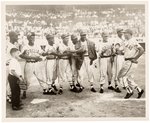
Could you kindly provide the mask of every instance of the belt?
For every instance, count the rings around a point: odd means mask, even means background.
[[[69,60],[69,58],[59,58],[65,60]]]
[[[46,57],[47,60],[52,60],[57,58],[55,57],[53,57],[49,58],[51,57]]]
[[[115,53],[118,55],[124,55],[124,53]]]
[[[112,56],[110,56],[101,56],[101,58],[108,58]]]
[[[25,61],[28,63],[35,63],[39,61],[37,61]]]
[[[89,57],[89,55],[84,55],[84,57]]]
[[[129,61],[133,59],[134,58],[125,58],[125,61],[128,61],[129,59]]]

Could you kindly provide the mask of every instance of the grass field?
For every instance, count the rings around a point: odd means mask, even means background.
[[[50,96],[52,95],[42,95],[42,91],[38,83],[31,84],[30,88],[28,91],[27,95],[27,99],[23,100],[24,105],[24,109],[20,111],[13,111],[12,112],[11,105],[7,103],[6,108],[6,117],[13,118],[17,117],[23,118],[21,117],[31,118],[50,117],[48,118],[57,117],[145,117],[145,113],[146,109],[145,106],[146,103],[145,98],[145,92],[141,99],[137,99],[136,100],[137,94],[136,90],[134,94],[131,98],[127,100],[123,99],[126,93],[126,91],[122,89],[122,93],[116,93],[113,91],[107,89],[107,85],[105,85],[105,92],[102,94],[99,93],[99,83],[95,81],[95,86],[97,90],[97,93],[94,93],[90,92],[89,87],[89,83],[85,81],[83,84],[85,87],[84,91],[81,93],[73,93],[68,90],[69,89],[69,85],[68,83],[64,83],[64,94],[62,95]],[[145,55],[144,55],[139,59],[139,63],[138,68],[135,74],[135,79],[138,85],[145,90]],[[48,101],[41,103],[35,104],[31,104],[32,99],[48,99]]]

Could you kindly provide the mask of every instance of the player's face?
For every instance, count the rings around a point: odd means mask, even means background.
[[[51,38],[47,39],[49,45],[53,45],[54,43],[54,38]]]
[[[72,43],[75,44],[76,44],[77,40],[78,39],[71,39]]]
[[[123,33],[121,32],[116,33],[118,34],[118,37],[122,37],[123,35]]]
[[[104,41],[108,41],[108,36],[102,36],[103,40]]]
[[[129,40],[131,36],[129,33],[124,33],[124,36],[126,40]]]
[[[86,40],[86,35],[81,35],[81,40],[84,41]]]
[[[69,39],[69,37],[66,37],[63,39],[63,43],[67,45],[68,45]]]
[[[10,41],[14,43],[17,42],[18,42],[18,35],[13,35],[15,36],[10,37]]]
[[[35,36],[30,36],[30,38],[28,39],[30,43],[30,44],[34,44],[35,40]]]
[[[18,51],[17,50],[14,54],[15,58],[20,59],[19,54],[20,56],[20,52]]]

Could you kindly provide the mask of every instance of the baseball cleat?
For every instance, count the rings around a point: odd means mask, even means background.
[[[52,84],[52,88],[53,87],[55,91],[59,91],[58,90],[55,84]]]
[[[143,88],[141,91],[141,92],[138,93],[138,97],[136,98],[141,98],[141,97],[144,92]]]
[[[110,90],[114,90],[114,87],[112,86],[108,86],[109,91]]]
[[[123,98],[126,99],[130,98],[133,94],[133,92],[131,93],[127,93],[125,97]]]
[[[99,92],[101,93],[104,93],[104,89],[102,88],[101,87]]]
[[[57,93],[52,90],[54,89],[50,88],[49,89],[48,94],[51,95],[56,95]]]
[[[46,89],[43,89],[43,95],[48,95],[49,93],[50,92]]]
[[[72,85],[70,87],[70,91],[79,93],[80,92],[82,91],[78,89],[77,90],[76,86]]]
[[[59,95],[63,94],[63,90],[61,89],[59,89],[58,94],[61,94]]]
[[[92,92],[97,92],[94,88],[93,86],[91,89]]]
[[[114,92],[121,93],[121,89],[120,91],[119,87],[116,87],[114,90],[116,91]]]
[[[126,88],[127,87],[123,87],[124,91]]]

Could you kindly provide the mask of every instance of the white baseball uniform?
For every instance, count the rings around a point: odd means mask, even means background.
[[[72,82],[72,75],[71,66],[69,61],[69,57],[67,56],[63,56],[59,59],[59,63],[57,67],[58,67],[58,80],[60,87],[62,87],[62,83],[66,81],[68,81],[70,84],[71,86]],[[71,47],[64,45],[66,44],[61,43],[59,46],[59,52],[62,54],[67,50],[71,49],[69,48]]]
[[[111,61],[110,57],[112,53],[112,44],[109,40],[108,42],[99,42],[99,44],[97,44],[96,48],[99,60],[98,61],[98,66],[100,74],[100,80],[99,78],[100,84],[105,84],[105,82],[111,81],[112,73],[112,67],[111,63],[110,59]]]
[[[133,58],[137,55],[139,51],[138,48],[139,47],[141,47],[138,43],[134,38],[129,39],[131,40],[125,41],[125,45],[124,50],[125,51],[124,54],[125,60],[121,69],[119,73],[118,78],[124,77],[123,78],[123,82],[124,80],[125,87],[129,86],[133,88],[136,88],[137,86],[137,85],[134,81],[134,77],[135,71],[137,67],[137,64],[136,63],[132,63],[130,60],[126,60],[126,59]]]
[[[44,89],[47,89],[48,87],[47,83],[46,82],[46,78],[45,71],[42,70],[45,70],[41,64],[43,63],[41,62],[36,62],[35,60],[31,59],[28,60],[26,60],[24,71],[25,79],[27,82],[28,87],[30,85],[28,84],[35,82],[39,82],[41,87]],[[22,50],[26,52],[26,55],[31,56],[39,56],[39,54],[41,50],[40,46],[38,45],[31,46],[27,45],[23,48],[25,50]]]
[[[118,81],[118,74],[122,67],[124,60],[124,41],[120,38],[118,36],[118,39],[117,37],[113,43],[114,44],[113,48],[113,52],[117,55],[115,57],[114,55],[114,60],[112,68],[112,83],[114,83],[118,85],[117,83]],[[122,85],[124,86],[121,78],[120,80],[119,80]]]
[[[48,57],[46,61],[46,80],[48,84],[49,85],[50,85],[56,80],[57,76],[57,72],[56,67],[57,69],[56,64],[57,66],[56,61],[56,56],[54,55],[48,55]],[[57,46],[55,45],[52,46],[48,44],[45,49],[45,51],[49,53],[54,52],[56,52],[57,48]]]

